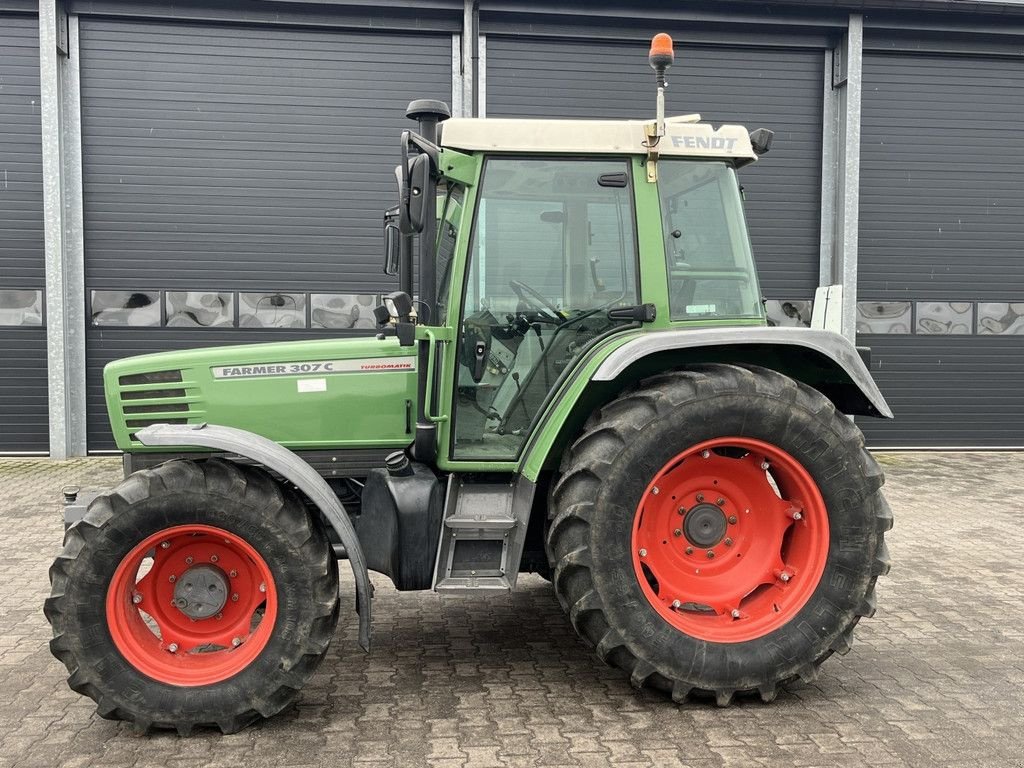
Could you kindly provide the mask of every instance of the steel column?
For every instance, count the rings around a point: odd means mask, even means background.
[[[825,91],[823,123],[821,243],[819,278],[821,285],[841,284],[843,288],[842,333],[851,340],[855,339],[857,288],[857,262],[859,215],[859,184],[863,35],[863,17],[859,14],[850,14],[846,33],[839,45],[825,56]]]
[[[41,123],[44,211],[50,457],[57,459],[86,455],[84,251],[82,196],[82,169],[77,17],[67,17],[59,0],[40,0],[39,9]]]

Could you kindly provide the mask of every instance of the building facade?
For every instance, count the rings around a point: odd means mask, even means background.
[[[964,1],[764,3],[629,2],[418,0],[373,5],[346,0],[154,3],[113,0],[0,0],[0,361],[0,452],[70,456],[112,449],[102,393],[101,367],[117,357],[168,349],[371,332],[371,310],[394,283],[381,273],[381,212],[395,201],[393,169],[406,106],[413,98],[442,98],[456,115],[641,118],[653,115],[653,79],[645,58],[650,35],[665,30],[677,41],[666,111],[775,130],[773,151],[742,176],[762,288],[773,323],[806,324],[816,286],[840,283],[845,288],[844,331],[873,350],[873,373],[897,416],[894,422],[861,422],[872,447],[1024,447],[1024,160],[1017,129],[1024,120],[1024,2]]]

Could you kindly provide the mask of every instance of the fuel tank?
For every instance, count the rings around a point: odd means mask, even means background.
[[[416,365],[415,347],[401,347],[393,337],[382,340],[371,338],[330,339],[196,349],[137,356],[112,362],[104,368],[105,395],[112,431],[119,449],[135,453],[150,450],[133,438],[136,429],[156,423],[212,423],[249,430],[293,449],[400,447],[410,444],[415,427]]]

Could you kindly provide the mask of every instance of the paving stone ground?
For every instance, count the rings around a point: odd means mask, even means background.
[[[270,721],[229,737],[207,732],[184,740],[175,735],[137,736],[130,727],[96,717],[92,703],[67,689],[64,670],[45,647],[51,633],[40,608],[48,591],[47,570],[62,537],[58,492],[63,484],[106,487],[119,480],[119,460],[91,459],[59,463],[42,460],[0,460],[0,497],[4,530],[0,537],[0,766],[223,766],[231,768],[277,766],[593,766],[1024,766],[1024,453],[882,453],[896,526],[889,536],[894,571],[879,583],[879,614],[860,625],[852,653],[826,662],[816,683],[794,685],[770,705],[749,702],[723,710],[704,704],[675,705],[658,695],[633,691],[620,672],[603,666],[574,634],[545,581],[524,577],[516,594],[496,600],[439,597],[432,593],[397,593],[384,577],[376,577],[374,648],[368,656],[357,650],[355,614],[344,614],[327,658],[294,707]]]

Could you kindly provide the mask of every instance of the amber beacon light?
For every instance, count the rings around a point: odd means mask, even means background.
[[[664,33],[658,33],[652,39],[649,54],[649,64],[655,70],[657,83],[657,106],[655,128],[655,136],[659,137],[664,135],[664,93],[667,83],[665,76],[666,71],[674,62],[673,42],[670,36]]]

